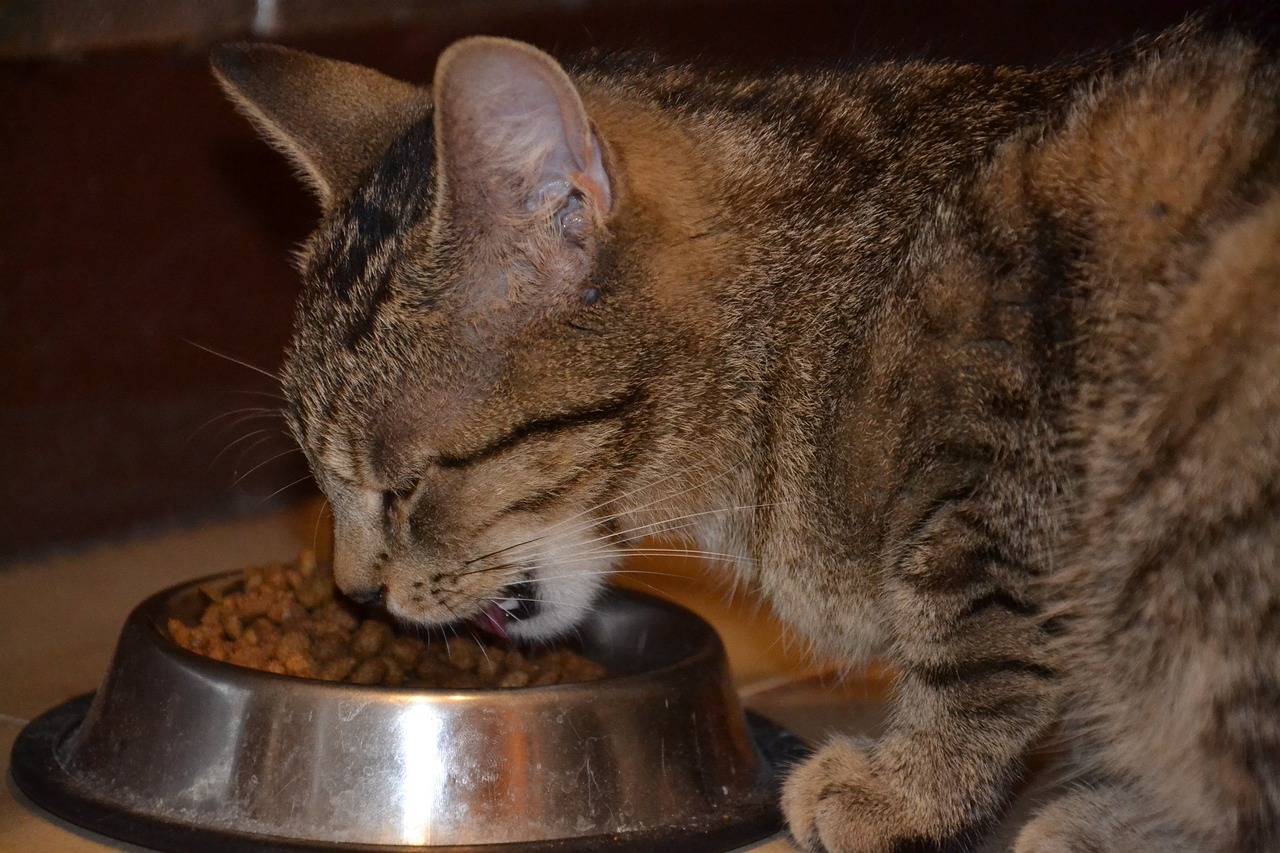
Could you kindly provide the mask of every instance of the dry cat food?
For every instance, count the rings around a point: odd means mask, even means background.
[[[328,566],[318,565],[314,555],[305,551],[295,563],[246,569],[243,581],[206,584],[200,588],[208,601],[198,625],[192,627],[175,618],[168,621],[169,634],[180,647],[217,660],[281,674],[366,685],[398,685],[435,688],[511,688],[599,680],[607,674],[601,665],[567,649],[521,650],[504,641],[461,636],[426,638],[404,634],[386,615],[368,615],[338,594]]]

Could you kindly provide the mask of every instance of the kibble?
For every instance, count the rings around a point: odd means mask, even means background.
[[[204,584],[200,590],[208,602],[196,626],[177,619],[168,620],[169,635],[179,646],[210,658],[250,668],[311,679],[359,684],[454,689],[483,688],[516,688],[598,680],[605,677],[605,670],[597,663],[565,648],[519,649],[503,641],[457,636],[431,638],[402,634],[385,614],[366,614],[338,593],[328,566],[317,562],[312,552],[304,552],[295,563],[249,568],[240,582]]]

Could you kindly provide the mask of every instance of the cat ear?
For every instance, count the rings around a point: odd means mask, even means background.
[[[326,212],[349,193],[411,120],[424,114],[429,101],[426,91],[363,67],[273,45],[231,44],[216,50],[211,59],[213,72],[227,94],[267,140],[284,153],[304,173]]]
[[[433,85],[437,148],[442,167],[441,178],[446,195],[464,214],[492,220],[517,218],[544,208],[554,211],[564,229],[579,229],[594,221],[603,221],[612,207],[613,193],[600,144],[578,92],[568,75],[551,57],[524,43],[494,37],[474,37],[452,44],[439,59]]]

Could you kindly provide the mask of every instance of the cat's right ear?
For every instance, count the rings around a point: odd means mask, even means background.
[[[312,187],[326,212],[347,196],[408,124],[425,114],[431,104],[427,91],[358,65],[328,59],[274,45],[241,43],[222,46],[211,57],[212,70],[224,90],[262,135],[292,161]]]
[[[435,100],[436,143],[445,193],[460,215],[492,224],[517,220],[540,211],[554,215],[565,233],[580,232],[606,220],[612,209],[614,192],[606,166],[603,148],[574,83],[555,60],[530,45],[502,38],[472,37],[453,44],[441,55],[431,89]]]

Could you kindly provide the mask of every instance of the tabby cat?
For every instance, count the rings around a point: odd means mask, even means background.
[[[608,570],[646,532],[675,529],[726,555],[802,638],[853,663],[874,652],[901,668],[889,725],[878,743],[829,742],[787,780],[782,805],[799,846],[832,852],[967,849],[1000,817],[1029,747],[1059,721],[1078,761],[1078,786],[1035,816],[1017,838],[1016,851],[1278,851],[1280,835],[1280,63],[1255,42],[1189,25],[1107,55],[1038,71],[913,61],[750,77],[629,57],[595,58],[569,72],[536,48],[499,38],[467,38],[442,54],[429,89],[395,81],[371,70],[268,45],[227,46],[213,60],[219,80],[264,136],[291,158],[319,197],[325,216],[299,256],[305,282],[283,374],[292,427],[335,514],[337,582],[353,596],[382,595],[391,613],[421,624],[473,618],[525,639],[565,632],[590,609]]]

